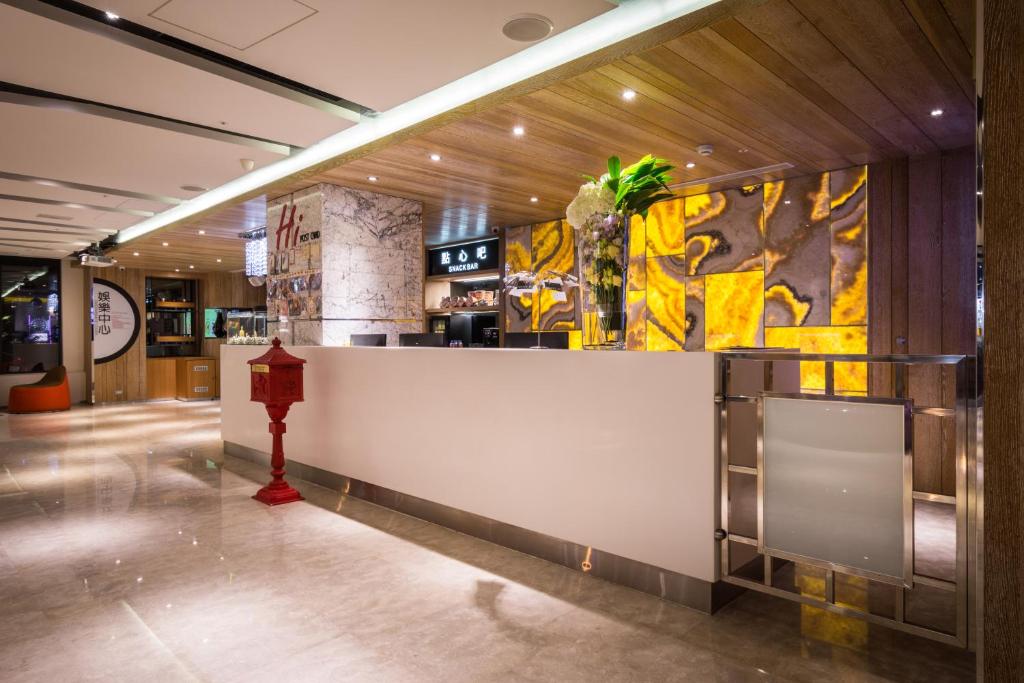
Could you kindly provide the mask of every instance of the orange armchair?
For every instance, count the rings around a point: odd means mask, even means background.
[[[10,387],[8,402],[8,413],[31,413],[70,410],[70,396],[69,385],[65,366],[58,366],[46,372],[42,379],[34,383]]]

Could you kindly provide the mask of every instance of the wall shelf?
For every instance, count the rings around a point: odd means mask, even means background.
[[[464,307],[438,308],[426,309],[426,315],[446,315],[456,313],[495,313],[500,310],[498,306],[478,306],[474,307]]]

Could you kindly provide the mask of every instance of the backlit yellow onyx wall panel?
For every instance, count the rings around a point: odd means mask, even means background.
[[[763,199],[762,187],[758,185],[687,197],[685,215],[686,250],[688,275],[755,271],[764,270],[763,252],[764,244],[762,227]]]
[[[532,270],[532,226],[519,226],[505,230],[506,264],[506,270],[511,273]],[[505,324],[506,332],[527,332],[531,330],[533,317],[533,296],[509,297],[506,307]]]
[[[685,207],[685,199],[678,199],[659,203],[650,208],[646,221],[646,254],[653,257],[662,256],[670,256],[684,253],[686,242],[683,214]]]
[[[833,325],[865,325],[867,320],[867,168],[860,167],[830,173],[831,197],[831,321]]]
[[[764,329],[763,318],[764,302],[763,271],[723,273],[706,276],[704,284],[705,296],[705,350],[721,350],[736,347],[764,347]]]
[[[651,257],[647,257],[646,321],[648,350],[669,351],[684,350],[686,321],[685,302],[685,259],[682,255]]]
[[[532,226],[531,242],[532,246],[532,269],[540,276],[547,277],[560,273],[573,274],[575,268],[574,241],[572,228],[567,221],[558,220]],[[568,294],[565,301],[559,301],[558,293],[551,290],[540,290],[535,296],[535,301],[532,309],[531,330],[576,330],[580,324],[577,314],[576,297]]]
[[[827,354],[850,353],[867,353],[867,328],[863,326],[830,326],[826,327],[783,327],[767,328],[765,335],[767,346],[797,349],[803,353]],[[852,392],[867,392],[867,366],[862,363],[835,363],[835,387],[837,391]],[[825,388],[824,362],[801,362],[801,384],[804,388],[821,390]]]
[[[734,347],[783,347],[810,353],[867,353],[867,167],[857,167],[676,199],[653,206],[646,221],[634,216],[630,233],[626,345],[630,350],[681,351],[717,350]],[[564,220],[506,230],[507,266],[513,270],[573,270],[574,244],[572,229]],[[593,336],[593,312],[584,310],[577,291],[567,302],[555,302],[550,293],[510,301],[506,322],[507,331],[571,330],[574,347]],[[861,363],[836,365],[836,389],[857,392],[866,391],[866,369]],[[824,388],[824,365],[807,362],[801,367],[804,388]]]

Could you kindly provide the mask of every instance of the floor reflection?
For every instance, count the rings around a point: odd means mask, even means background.
[[[597,680],[964,681],[973,679],[973,661],[969,654],[882,628],[828,615],[828,625],[796,604],[749,592],[712,617],[297,480],[307,502],[269,509],[249,498],[268,476],[260,467],[221,454],[218,404],[169,402],[75,409],[67,413],[33,416],[0,416],[0,681],[100,680],[153,681],[369,680],[376,681]]]

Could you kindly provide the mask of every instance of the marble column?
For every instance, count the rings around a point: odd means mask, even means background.
[[[327,184],[321,184],[268,203],[268,334],[280,336],[284,342],[299,345],[347,345],[353,333],[387,333],[387,345],[398,345],[398,333],[423,331],[423,271],[422,206],[420,202]]]

